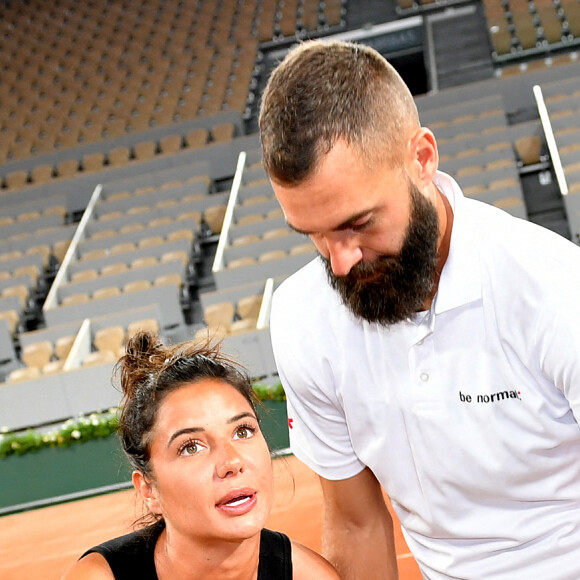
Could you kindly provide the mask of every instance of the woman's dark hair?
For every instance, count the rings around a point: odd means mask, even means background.
[[[166,395],[184,385],[208,379],[218,379],[234,387],[248,402],[256,415],[256,399],[249,376],[243,367],[220,353],[219,343],[192,341],[169,346],[165,346],[156,335],[149,332],[140,332],[131,339],[126,348],[126,353],[117,363],[115,372],[120,374],[120,380],[123,394],[119,424],[119,433],[123,448],[133,468],[142,472],[144,476],[151,478],[153,474],[150,463],[151,436],[159,407]]]

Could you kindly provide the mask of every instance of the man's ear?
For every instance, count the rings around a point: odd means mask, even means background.
[[[146,478],[144,474],[140,471],[136,470],[132,472],[132,483],[150,512],[156,514],[161,514],[160,504],[156,488],[152,482]]]
[[[432,181],[435,176],[438,167],[439,159],[437,145],[434,135],[428,128],[421,127],[414,133],[409,141],[409,161],[412,168],[410,174],[417,186],[424,190]]]

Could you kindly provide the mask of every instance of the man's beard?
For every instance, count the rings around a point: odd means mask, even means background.
[[[411,202],[411,216],[400,253],[395,256],[380,256],[372,262],[359,261],[346,276],[339,277],[334,274],[329,260],[323,257],[330,285],[337,291],[345,305],[358,317],[370,322],[386,325],[397,323],[407,319],[422,310],[434,287],[437,262],[438,218],[435,206],[409,180],[409,187]]]

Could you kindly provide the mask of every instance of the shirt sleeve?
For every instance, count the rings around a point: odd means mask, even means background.
[[[580,425],[580,304],[574,296],[565,301],[562,295],[558,306],[552,308],[546,307],[539,319],[536,331],[536,342],[540,367],[545,376],[561,391],[568,401],[576,422]],[[565,290],[564,294],[569,294],[569,290]]]
[[[316,325],[314,310],[309,310],[314,316],[308,316],[308,307],[302,304],[296,305],[303,309],[301,316],[296,315],[292,296],[278,290],[273,300],[270,324],[273,350],[278,370],[287,398],[290,443],[293,453],[318,474],[327,479],[336,480],[352,477],[365,468],[354,452],[344,412],[336,391],[329,354],[332,350],[332,336],[325,336]]]

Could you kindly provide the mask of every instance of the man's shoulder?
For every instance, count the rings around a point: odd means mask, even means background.
[[[463,203],[468,210],[468,227],[472,236],[480,238],[481,247],[488,249],[496,259],[503,257],[514,256],[525,260],[526,256],[537,263],[538,255],[565,256],[580,259],[580,247],[561,235],[547,228],[533,222],[513,216],[503,210],[483,202],[479,202],[475,200],[465,199]]]

